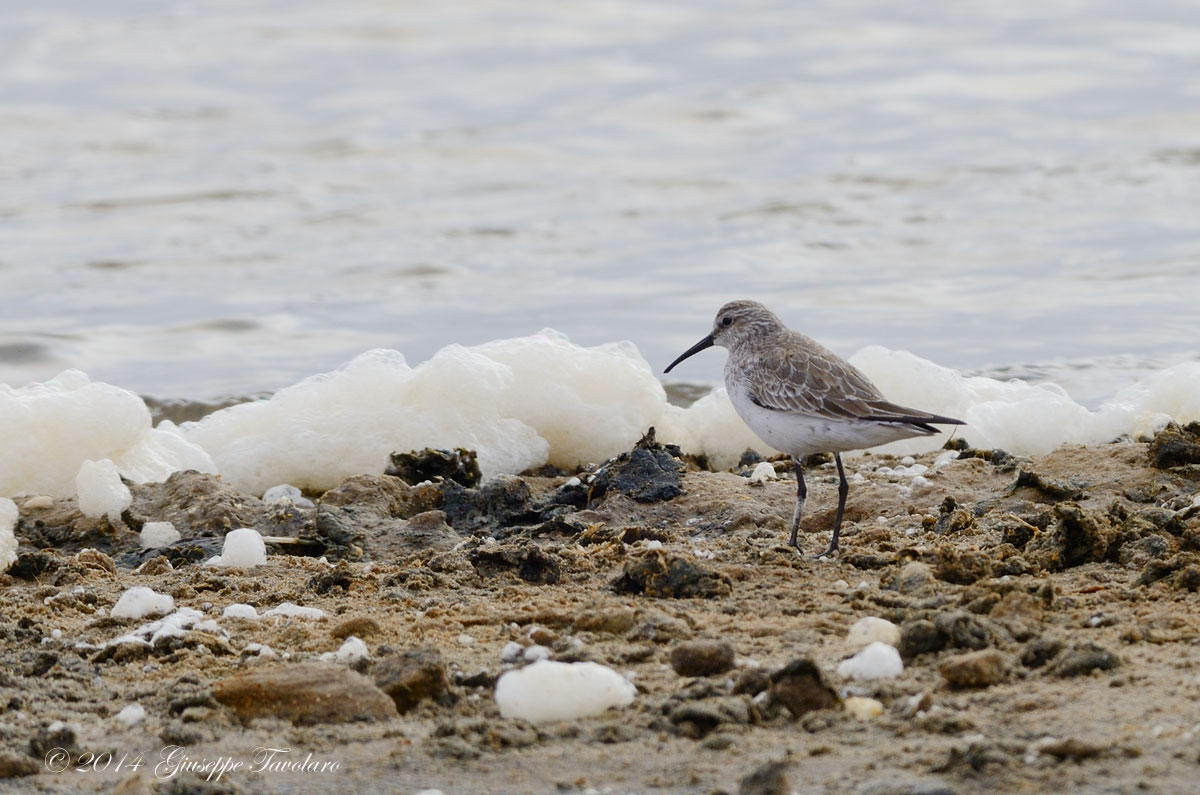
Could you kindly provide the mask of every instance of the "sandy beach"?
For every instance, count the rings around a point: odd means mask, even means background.
[[[830,561],[810,557],[826,545],[837,494],[834,467],[812,460],[802,554],[785,545],[795,491],[787,461],[773,462],[780,479],[752,482],[753,459],[731,472],[713,472],[652,442],[600,467],[474,481],[470,459],[393,457],[393,474],[356,476],[302,508],[238,493],[213,476],[180,472],[163,484],[131,485],[135,501],[118,522],[82,517],[71,499],[20,510],[20,558],[0,580],[4,606],[0,627],[0,788],[15,792],[417,792],[782,793],[1183,792],[1193,788],[1198,754],[1195,591],[1200,585],[1200,448],[1195,424],[1156,436],[1023,458],[992,450],[938,451],[908,461],[870,453],[846,459],[851,482],[842,552]],[[576,720],[539,723],[501,717],[494,696],[496,677],[532,658],[601,663],[632,679],[638,691],[631,706]],[[866,616],[894,622],[904,671],[891,679],[861,680],[838,674],[839,665],[856,652],[847,633]],[[133,586],[147,586],[207,621],[151,642],[112,642],[153,620],[112,617],[117,598]],[[248,570],[204,566],[228,530],[244,526],[298,543],[270,543],[268,563]],[[164,550],[140,550],[137,532],[150,521],[171,521],[183,538]],[[325,617],[263,614],[286,602],[323,611]],[[366,657],[335,656],[351,636],[366,643]],[[223,617],[230,604],[253,605],[259,618]],[[130,703],[146,711],[140,720],[116,717]]]

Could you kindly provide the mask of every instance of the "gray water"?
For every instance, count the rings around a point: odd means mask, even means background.
[[[275,389],[337,365],[369,347],[396,347],[415,365],[449,342],[469,344],[556,327],[582,345],[631,338],[658,369],[705,333],[719,304],[732,298],[759,298],[797,327],[845,355],[874,342],[968,371],[1060,381],[1082,400],[1095,400],[1143,374],[1200,355],[1200,4],[1189,2],[775,2],[487,2],[130,1],[4,2],[0,22],[0,382],[19,385],[70,367],[145,394],[198,399]],[[682,380],[717,381],[723,356],[690,359]]]

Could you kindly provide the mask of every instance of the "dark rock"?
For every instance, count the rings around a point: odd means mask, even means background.
[[[964,611],[948,611],[937,614],[934,619],[934,624],[937,629],[946,639],[950,647],[978,650],[993,646],[1004,646],[1012,643],[1011,636],[995,622],[983,617]]]
[[[734,694],[754,696],[770,688],[770,680],[766,673],[756,668],[745,668],[735,679],[733,690]]]
[[[682,464],[668,449],[656,442],[653,426],[635,446],[633,450],[607,462],[594,474],[589,494],[589,502],[601,499],[609,490],[620,492],[639,502],[647,503],[668,500],[682,493],[681,478]]]
[[[1032,470],[1020,469],[1016,480],[1012,488],[1016,489],[1024,487],[1031,488],[1054,500],[1068,500],[1079,499],[1084,496],[1084,489],[1077,485],[1048,478]]]
[[[469,552],[468,559],[480,575],[487,577],[494,576],[503,571],[515,571],[518,577],[525,581],[537,584],[552,584],[558,582],[561,575],[561,568],[558,558],[532,542],[525,541],[515,545],[504,545],[490,544],[477,546]]]
[[[313,526],[314,533],[321,541],[314,539],[316,546],[308,556],[320,556],[331,548],[346,547],[357,544],[361,545],[364,534],[350,516],[337,508],[321,504],[316,508]]]
[[[1046,532],[1038,534],[1026,547],[1026,558],[1048,571],[1056,571],[1090,562],[1104,561],[1108,556],[1110,546],[1117,536],[1117,532],[1109,517],[1099,512],[1083,508],[1075,503],[1064,503],[1053,507],[1057,521]]]
[[[903,660],[909,661],[921,654],[939,651],[945,647],[947,638],[932,621],[920,619],[903,622],[901,626],[901,638],[898,646],[898,650]]]
[[[393,700],[398,711],[405,714],[424,699],[437,700],[447,692],[448,685],[445,665],[438,650],[430,647],[394,654],[379,661],[372,667],[372,675],[377,686]]]
[[[953,688],[979,688],[991,686],[1004,680],[1008,674],[1011,666],[1008,656],[995,649],[985,649],[955,656],[943,662],[939,668],[940,673]]]
[[[680,733],[693,739],[701,739],[723,724],[748,724],[751,720],[751,712],[746,699],[741,696],[726,696],[715,698],[684,702],[673,708],[668,715],[668,719]]]
[[[308,584],[310,589],[319,594],[325,594],[335,590],[345,593],[349,592],[356,575],[349,565],[342,561],[331,570],[315,575],[309,579]]]
[[[1192,552],[1181,552],[1166,560],[1151,560],[1146,566],[1135,583],[1144,586],[1162,580],[1172,587],[1192,591],[1200,590],[1200,555]]]
[[[670,663],[675,672],[682,676],[693,677],[714,676],[724,673],[733,667],[735,656],[734,648],[726,642],[707,640],[695,640],[681,643],[670,651]]]
[[[971,584],[980,579],[991,577],[993,573],[991,559],[986,553],[972,549],[959,550],[949,545],[943,545],[936,550],[937,562],[933,572],[938,579],[957,584]]]
[[[640,593],[657,598],[712,598],[728,595],[732,589],[731,580],[726,576],[703,567],[682,556],[668,553],[660,549],[648,552],[626,564],[622,575],[613,582],[614,589],[621,593]]]
[[[808,657],[793,659],[782,668],[770,674],[770,692],[773,698],[783,704],[795,718],[799,718],[811,711],[836,708],[841,703],[836,691],[832,688],[819,666]]]
[[[788,772],[791,763],[786,761],[772,761],[762,765],[741,779],[739,783],[739,795],[789,795],[791,788]]]
[[[287,535],[296,533],[275,532],[276,523],[268,518],[272,513],[256,498],[238,491],[213,475],[189,470],[173,473],[163,484],[130,484],[133,501],[128,512],[139,522],[170,521],[185,540],[197,536],[222,537],[231,530],[242,527],[255,527],[265,534]]]
[[[443,481],[440,487],[442,495],[442,508],[450,525],[460,530],[471,530],[483,527],[497,528],[517,524],[527,524],[541,521],[541,516],[528,504],[531,494],[528,484],[521,478],[510,475],[501,475],[489,480],[483,487],[476,489],[465,488],[455,481]]]
[[[397,717],[397,710],[392,698],[374,685],[369,679],[340,665],[320,663],[300,663],[266,668],[259,668],[230,676],[215,683],[212,689],[215,700],[232,709],[243,722],[262,717],[274,717],[305,725],[384,720]]]
[[[457,447],[452,451],[426,448],[422,450],[404,453],[392,452],[388,466],[385,469],[385,475],[393,476],[413,485],[426,481],[445,480],[452,480],[466,487],[472,487],[480,482],[482,475],[478,465],[476,452]]]
[[[1160,469],[1200,464],[1200,423],[1191,423],[1183,428],[1173,424],[1156,434],[1149,448],[1149,454],[1154,466]]]
[[[1123,565],[1138,567],[1144,566],[1150,561],[1165,558],[1171,550],[1171,545],[1168,539],[1156,533],[1151,533],[1136,540],[1120,544],[1116,555],[1117,561]]]
[[[51,552],[39,551],[20,553],[6,573],[18,579],[30,581],[39,580],[59,569],[64,563],[63,559]]]
[[[1087,674],[1094,670],[1110,670],[1120,665],[1120,660],[1114,653],[1093,643],[1082,643],[1065,648],[1049,663],[1048,672],[1058,677],[1071,677]]]
[[[1023,549],[1037,532],[1037,528],[1019,517],[1012,514],[1006,514],[1000,521],[996,528],[1000,534],[1001,543],[1009,544],[1018,549]]]

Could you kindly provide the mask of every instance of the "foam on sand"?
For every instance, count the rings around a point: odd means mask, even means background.
[[[91,382],[83,372],[68,369],[49,382],[33,384],[17,389],[0,384],[0,494],[9,496],[32,495],[70,496],[76,493],[75,478],[84,461],[110,459],[122,475],[135,482],[158,481],[183,468],[215,473],[213,461],[197,446],[187,442],[170,422],[152,428],[150,411],[136,394],[109,384]]]
[[[524,719],[532,722],[565,721],[599,714],[612,707],[624,707],[633,702],[636,692],[635,686],[611,668],[592,662],[566,663],[542,659],[523,668],[507,672],[500,677],[495,687],[495,698],[502,717]]]
[[[18,544],[13,531],[19,518],[19,510],[14,502],[6,498],[0,498],[0,573],[5,571],[16,561]]]
[[[356,474],[382,473],[392,451],[461,447],[476,450],[484,476],[518,472],[548,464],[568,468],[602,461],[629,449],[653,425],[660,441],[678,444],[684,452],[706,455],[715,468],[732,468],[748,447],[765,454],[773,453],[745,426],[720,387],[687,408],[670,405],[655,372],[630,342],[581,348],[550,329],[531,336],[490,342],[475,347],[447,346],[427,361],[411,368],[398,351],[370,350],[332,372],[310,377],[264,400],[236,405],[179,428],[165,422],[151,429],[148,409],[136,395],[68,370],[52,382],[15,389],[0,386],[0,496],[47,495],[64,498],[76,493],[75,479],[85,461],[110,459],[120,476],[135,482],[166,479],[174,470],[189,468],[214,473],[244,492],[298,500],[297,489],[325,490]],[[1041,454],[1065,443],[1104,443],[1120,436],[1150,434],[1172,418],[1181,422],[1200,418],[1200,363],[1183,364],[1158,372],[1122,391],[1092,412],[1056,387],[962,375],[905,352],[870,346],[850,358],[895,402],[963,419],[969,424],[934,436],[906,440],[878,449],[902,455],[938,449],[950,431],[979,448],[999,447],[1018,455]]]

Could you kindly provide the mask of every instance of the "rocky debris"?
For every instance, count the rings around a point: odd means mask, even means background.
[[[763,764],[739,780],[739,795],[789,795],[792,789],[788,773],[791,763],[787,761],[774,761]]]
[[[939,669],[941,675],[953,688],[979,688],[988,687],[1004,680],[1011,669],[1010,657],[997,649],[985,649],[956,656],[943,662]]]
[[[585,611],[574,617],[573,626],[574,631],[582,632],[607,633],[617,635],[626,633],[633,628],[637,620],[637,613],[633,608],[622,606],[615,606],[608,608],[597,608]]]
[[[478,484],[482,477],[475,451],[458,448],[447,450],[426,448],[420,451],[404,452],[392,452],[384,475],[393,476],[414,486],[425,481],[450,480],[469,488]]]
[[[1200,590],[1200,555],[1193,552],[1181,552],[1166,560],[1150,560],[1136,581],[1138,585],[1145,586],[1162,581],[1175,588],[1191,591]]]
[[[493,577],[502,572],[513,571],[524,581],[543,585],[557,583],[561,576],[562,565],[559,558],[530,541],[523,541],[516,544],[482,544],[475,547],[468,553],[468,559],[480,576]]]
[[[933,621],[922,619],[916,619],[904,622],[901,626],[901,636],[897,649],[900,653],[903,660],[907,663],[922,654],[939,651],[945,647],[947,640],[946,635],[940,631]]]
[[[418,514],[405,521],[396,523],[390,526],[386,532],[376,535],[370,545],[373,556],[385,559],[415,554],[426,551],[443,552],[452,549],[463,537],[448,524],[446,514],[440,510],[432,510]]]
[[[1108,558],[1110,546],[1117,536],[1117,531],[1109,517],[1099,512],[1084,508],[1073,502],[1054,505],[1054,514],[1057,520],[1046,532],[1038,534],[1026,547],[1026,555],[1030,561],[1047,571],[1058,571],[1085,563],[1102,561]]]
[[[773,699],[784,705],[795,718],[799,718],[811,711],[838,708],[841,702],[837,693],[829,683],[824,673],[816,663],[807,657],[800,657],[791,661],[780,669],[771,673],[769,691]]]
[[[589,503],[602,499],[609,490],[627,495],[638,502],[645,503],[669,500],[682,493],[681,473],[683,468],[678,447],[661,445],[656,442],[654,429],[652,426],[631,451],[605,463],[597,470],[592,480],[588,499]]]
[[[747,697],[736,695],[730,695],[694,700],[686,700],[669,710],[668,719],[679,734],[694,739],[702,739],[722,725],[745,725],[754,721],[757,714]]]
[[[256,669],[234,675],[216,682],[212,689],[213,695],[218,702],[234,711],[239,719],[246,723],[255,718],[274,717],[306,725],[385,720],[398,716],[396,706],[392,698],[377,687],[367,678],[340,665],[321,663],[299,663]]]
[[[1039,668],[1043,666],[1060,653],[1065,646],[1064,640],[1054,636],[1041,636],[1027,643],[1022,649],[1020,658],[1023,666],[1030,668]]]
[[[10,751],[0,751],[0,780],[36,775],[43,770],[43,762],[29,755]]]
[[[133,501],[127,512],[138,529],[146,522],[163,521],[172,523],[184,539],[202,536],[222,536],[229,531],[241,527],[254,527],[264,534],[277,535],[294,535],[305,522],[300,511],[291,515],[295,518],[278,523],[273,519],[275,512],[255,497],[243,493],[226,484],[214,475],[188,470],[173,473],[163,484],[130,484]],[[286,532],[290,524],[293,532]]]
[[[349,509],[350,515],[359,520],[369,519],[408,519],[419,514],[438,508],[441,503],[441,491],[432,485],[414,486],[396,477],[363,474],[352,476],[321,496],[319,503],[323,506]]]
[[[706,568],[683,556],[656,549],[647,552],[626,564],[622,575],[611,584],[618,593],[632,593],[661,598],[714,598],[727,595],[733,590],[731,580],[726,576]]]
[[[393,654],[378,661],[372,666],[371,673],[377,686],[392,699],[398,712],[405,713],[411,710],[422,700],[438,700],[448,692],[448,685],[446,668],[439,651],[431,646]]]
[[[1076,762],[1105,755],[1109,750],[1108,746],[1087,742],[1070,737],[1064,738],[1044,737],[1030,744],[1026,759],[1042,754],[1053,756],[1059,759],[1070,759]]]
[[[970,584],[993,575],[992,561],[989,555],[981,551],[970,549],[961,550],[944,543],[936,549],[937,563],[932,573],[937,579],[956,584]]]
[[[726,642],[710,640],[695,640],[682,642],[670,651],[670,666],[680,676],[695,677],[715,676],[729,671],[734,666],[735,654],[733,647]]]
[[[1166,470],[1177,467],[1200,466],[1200,422],[1192,422],[1181,428],[1173,423],[1169,425],[1155,436],[1149,447],[1149,456],[1155,467]]]
[[[1017,478],[1013,485],[1014,490],[1025,487],[1033,489],[1042,495],[1055,501],[1080,499],[1085,493],[1084,487],[1071,483],[1052,479],[1029,469],[1022,468],[1018,472]]]
[[[330,635],[335,639],[343,639],[353,636],[361,638],[369,638],[382,633],[382,627],[376,619],[369,616],[360,615],[346,618],[338,622],[330,631]]]
[[[1085,642],[1065,647],[1049,663],[1047,669],[1050,674],[1060,677],[1074,677],[1088,674],[1095,670],[1112,670],[1120,665],[1120,659],[1108,649],[1090,642]]]
[[[945,645],[954,648],[964,648],[978,650],[992,646],[1007,646],[1013,643],[1011,635],[997,623],[987,618],[963,611],[946,611],[936,615],[933,622],[938,632],[945,637]]]
[[[527,482],[520,477],[509,475],[499,475],[490,479],[479,488],[466,488],[452,480],[443,481],[440,487],[442,495],[442,509],[445,513],[447,522],[461,532],[479,531],[485,528],[494,535],[503,536],[499,529],[518,524],[532,524],[541,522],[543,517],[530,503],[531,491]]]
[[[459,759],[470,759],[478,757],[482,751],[498,751],[503,749],[527,747],[538,743],[542,739],[537,729],[526,721],[515,719],[469,718],[443,722],[435,728],[433,735],[436,739],[438,751],[441,755]]]

